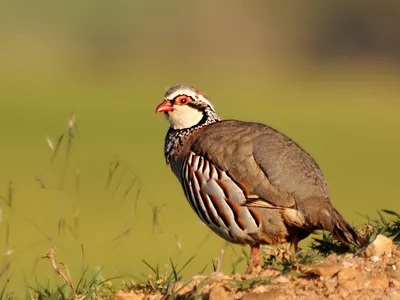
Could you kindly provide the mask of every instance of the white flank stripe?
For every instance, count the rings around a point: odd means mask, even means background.
[[[246,201],[245,196],[241,188],[224,172],[222,172],[222,184],[226,185],[229,190],[229,200],[239,204],[239,221],[243,224],[244,230],[241,229],[236,222],[234,211],[228,203],[222,187],[218,183],[218,173],[215,166],[204,158],[191,152],[188,156],[183,165],[182,174],[183,185],[185,194],[191,206],[202,221],[218,234],[228,240],[236,242],[252,239],[249,233],[253,233],[260,230],[248,207],[242,205]],[[220,209],[229,221],[230,227],[226,226],[224,221],[218,213]],[[217,200],[218,210],[211,200],[210,196]],[[194,174],[200,172],[202,178],[200,182]],[[211,215],[216,216],[218,221],[210,217]],[[200,191],[202,191],[204,197],[201,196]],[[212,173],[211,179],[209,174]]]

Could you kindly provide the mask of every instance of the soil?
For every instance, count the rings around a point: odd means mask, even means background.
[[[309,300],[318,299],[383,299],[400,300],[400,246],[393,245],[391,240],[383,236],[378,236],[376,240],[362,252],[357,254],[346,254],[340,255],[332,254],[316,264],[298,264],[289,271],[284,271],[271,268],[262,268],[256,269],[250,274],[244,274],[226,275],[221,273],[210,276],[196,276],[187,281],[172,283],[163,294],[157,291],[149,295],[139,291],[121,292],[115,296],[114,300],[163,299],[203,299],[216,300],[237,299],[250,300],[263,299],[267,300],[292,299],[305,299]]]

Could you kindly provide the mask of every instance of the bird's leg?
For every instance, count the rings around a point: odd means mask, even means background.
[[[298,249],[299,238],[296,236],[294,237],[293,237],[290,243],[289,250],[290,255],[293,251],[296,253]]]
[[[250,257],[250,262],[247,267],[247,273],[251,273],[253,269],[254,268],[259,266],[260,260],[260,256],[259,252],[260,248],[260,245],[255,245],[257,246],[251,246]]]
[[[297,236],[294,236],[291,240],[286,252],[283,256],[284,260],[285,260],[288,262],[292,262],[292,255],[296,253],[298,249],[298,245],[299,239]]]
[[[260,256],[259,252],[260,248],[260,245],[256,245],[258,246],[252,246],[251,249],[251,262],[254,267],[257,267],[259,265],[260,261]]]

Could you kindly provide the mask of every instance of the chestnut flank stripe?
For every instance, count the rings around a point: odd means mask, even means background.
[[[221,208],[221,204],[219,201],[218,197],[213,195],[209,195],[209,197],[213,205],[216,210],[218,215],[224,224],[224,225],[226,228],[230,228],[231,222],[230,218],[226,215],[222,207]]]
[[[220,225],[218,216],[215,213],[213,209],[214,207],[210,200],[208,199],[208,195],[202,190],[200,190],[200,195],[202,199],[205,204],[207,212],[211,219],[213,224],[214,224],[218,227],[222,227]]]
[[[228,198],[226,201],[228,205],[231,209],[233,213],[235,222],[242,231],[244,231],[246,228],[245,224],[241,221],[240,216],[240,208],[238,204],[232,200]]]
[[[230,195],[229,188],[225,182],[221,180],[215,180],[218,185],[219,185],[223,192],[226,199],[230,198]]]
[[[200,217],[207,223],[210,224],[211,222],[211,221],[207,214],[203,209],[202,205],[202,200],[200,196],[199,192],[196,187],[196,183],[197,178],[194,178],[196,177],[192,175],[194,173],[191,173],[191,183],[190,186],[193,193],[194,199],[195,203],[196,202],[198,210],[197,212]]]
[[[254,221],[258,228],[259,227],[260,227],[262,223],[262,220],[259,214],[252,208],[248,208],[249,211]]]

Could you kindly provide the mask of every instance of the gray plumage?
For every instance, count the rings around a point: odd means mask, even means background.
[[[287,136],[268,126],[258,123],[245,122],[234,120],[221,120],[215,112],[205,95],[193,87],[180,85],[174,87],[166,93],[162,108],[156,110],[165,112],[172,125],[166,137],[165,153],[167,161],[182,185],[184,192],[192,207],[205,224],[222,237],[232,242],[254,245],[290,242],[296,247],[299,240],[308,236],[313,230],[320,229],[328,230],[339,240],[346,243],[361,243],[360,239],[352,228],[331,204],[327,183],[316,161],[303,149]],[[189,106],[202,112],[203,117],[193,121],[193,126],[174,130],[173,123],[177,116],[183,118]]]

